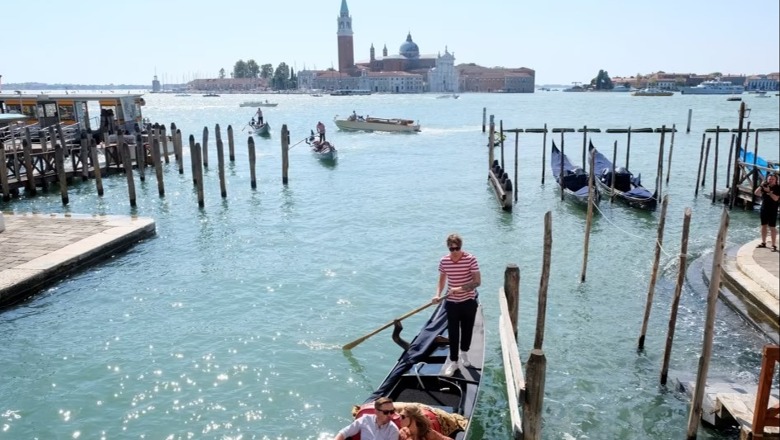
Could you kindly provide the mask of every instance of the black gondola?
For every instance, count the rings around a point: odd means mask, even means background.
[[[381,396],[389,397],[400,406],[404,403],[415,403],[432,408],[435,413],[445,413],[456,417],[461,420],[465,419],[466,423],[456,428],[454,432],[442,432],[456,440],[467,438],[471,419],[476,406],[482,376],[484,357],[484,327],[482,306],[478,307],[469,354],[471,366],[467,367],[460,365],[453,375],[448,377],[443,374],[444,366],[449,354],[447,335],[447,317],[442,303],[437,307],[420,332],[408,345],[388,375],[366,401],[362,408],[369,407],[372,402]],[[396,335],[394,339],[403,347],[407,345]]]
[[[567,156],[561,153],[553,140],[550,161],[553,175],[559,185],[563,187],[564,196],[577,204],[587,206],[589,195],[589,190],[588,185],[589,175],[583,168],[572,165]],[[600,193],[596,187],[594,187],[594,203],[598,206],[600,199]],[[563,178],[560,177],[562,172]]]
[[[612,197],[632,207],[650,211],[655,211],[657,204],[657,189],[652,193],[647,189],[641,185],[641,175],[634,177],[630,171],[623,167],[616,167],[589,142],[589,149],[594,155],[594,169],[597,184],[600,190],[608,197]],[[613,171],[614,173],[614,186],[613,183]]]

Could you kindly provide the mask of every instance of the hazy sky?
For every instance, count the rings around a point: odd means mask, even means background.
[[[521,1],[513,0],[347,0],[354,30],[355,61],[367,60],[372,42],[379,55],[384,44],[395,55],[409,31],[423,54],[437,54],[447,47],[459,63],[475,63],[486,66],[527,67],[536,70],[536,84],[587,82],[602,68],[614,76],[628,76],[656,71],[706,73],[768,73],[780,71],[780,2],[776,0],[656,0],[652,1],[618,0],[577,1],[571,0]],[[155,71],[161,81],[171,83],[198,78],[216,77],[221,67],[229,73],[238,59],[253,59],[259,64],[285,62],[296,70],[337,66],[337,18],[342,0],[231,0],[211,1],[153,0],[114,1],[100,0],[30,0],[3,2],[1,10],[4,18],[0,71],[3,83],[31,82],[97,84],[150,84]]]

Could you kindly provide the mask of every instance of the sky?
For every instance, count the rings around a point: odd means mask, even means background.
[[[588,82],[603,68],[612,76],[631,76],[659,71],[685,73],[762,74],[780,71],[780,2],[776,0],[657,0],[644,2],[619,0],[578,1],[574,0],[519,1],[515,0],[347,0],[354,33],[355,61],[369,60],[369,47],[374,44],[378,56],[386,44],[389,54],[396,54],[409,32],[422,54],[453,53],[457,62],[491,66],[534,68],[537,85]],[[236,61],[253,59],[259,64],[284,62],[295,70],[337,67],[337,20],[342,0],[245,0],[195,1],[169,0],[97,1],[31,0],[2,2],[4,21],[0,54],[0,73],[3,83],[38,82],[80,84],[150,84],[155,74],[165,83],[178,83],[198,78],[215,78],[223,67],[229,76]]]

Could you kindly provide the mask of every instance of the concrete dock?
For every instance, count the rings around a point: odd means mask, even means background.
[[[138,242],[155,234],[155,222],[150,218],[118,216],[16,214],[2,213],[6,230],[0,232],[0,307],[11,305],[32,296],[46,286],[71,273],[128,248]]]

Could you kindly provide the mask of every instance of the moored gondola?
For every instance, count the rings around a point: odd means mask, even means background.
[[[657,189],[652,193],[647,189],[641,185],[641,174],[635,177],[630,171],[623,167],[616,167],[602,154],[589,142],[589,149],[594,155],[594,174],[595,180],[600,191],[607,197],[612,197],[632,207],[644,210],[653,211],[657,208]]]
[[[449,350],[447,335],[447,316],[442,302],[437,307],[418,335],[408,344],[401,340],[396,333],[393,338],[405,349],[387,376],[361,407],[355,409],[355,416],[358,417],[373,410],[372,402],[380,397],[390,397],[395,403],[397,408],[401,408],[406,404],[419,404],[439,424],[439,428],[443,434],[457,440],[467,439],[471,418],[475,410],[482,377],[484,357],[484,328],[482,307],[479,305],[474,326],[472,343],[469,353],[470,366],[466,367],[461,364],[452,376],[444,376],[444,364],[448,358]]]
[[[553,140],[550,161],[553,175],[560,187],[563,187],[564,197],[572,201],[577,204],[587,206],[589,195],[589,175],[583,168],[572,165],[567,156],[561,153]],[[600,193],[597,187],[594,186],[594,203],[598,204],[600,200]]]

